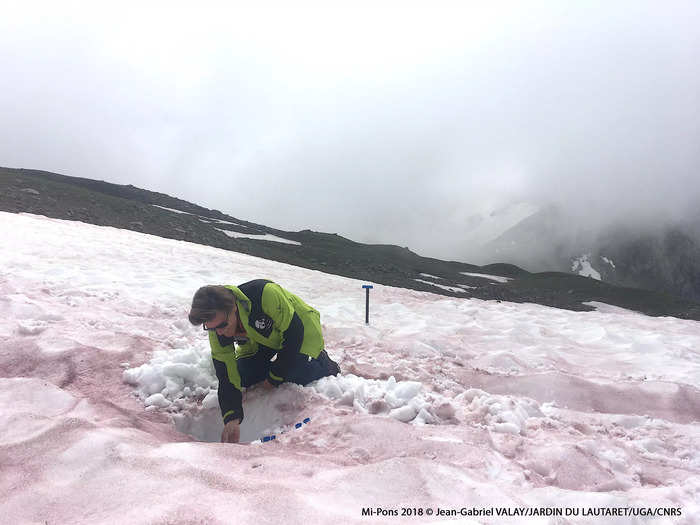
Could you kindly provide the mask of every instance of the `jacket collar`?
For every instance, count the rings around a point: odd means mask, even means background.
[[[252,307],[250,299],[237,287],[231,285],[227,285],[224,287],[232,291],[235,297],[239,307],[243,307],[246,313],[250,313]]]

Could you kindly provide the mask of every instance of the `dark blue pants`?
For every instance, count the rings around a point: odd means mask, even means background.
[[[284,377],[285,381],[304,385],[333,373],[329,363],[330,359],[323,350],[317,359],[311,359],[303,354],[297,354],[291,368]],[[267,379],[272,364],[270,360],[278,352],[260,344],[258,351],[255,355],[237,360],[238,369],[242,387],[248,387]]]

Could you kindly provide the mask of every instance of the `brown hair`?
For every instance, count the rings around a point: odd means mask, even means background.
[[[207,285],[198,289],[194,295],[190,312],[188,317],[190,322],[194,325],[198,325],[204,323],[213,319],[218,311],[230,312],[233,308],[235,301],[235,296],[231,290],[221,285]]]

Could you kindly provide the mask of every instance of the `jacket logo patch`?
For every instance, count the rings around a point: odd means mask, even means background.
[[[259,331],[265,331],[272,327],[272,320],[268,317],[263,317],[265,318],[260,318],[256,320],[255,321],[255,328]]]

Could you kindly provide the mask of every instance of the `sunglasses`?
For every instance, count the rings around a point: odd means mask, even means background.
[[[216,331],[216,330],[224,328],[228,324],[229,312],[227,312],[226,315],[226,319],[215,327],[207,327],[206,322],[202,324],[204,332],[205,331]]]

